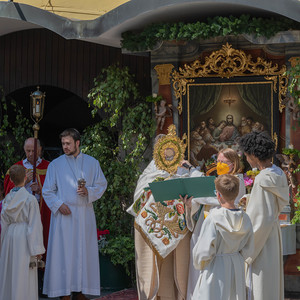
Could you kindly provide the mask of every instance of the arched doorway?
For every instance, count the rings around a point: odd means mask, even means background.
[[[51,86],[45,86],[41,85],[40,90],[46,93],[44,113],[44,117],[40,122],[39,139],[41,140],[44,150],[44,158],[51,161],[62,153],[59,135],[64,129],[72,127],[78,129],[81,133],[88,126],[100,121],[100,117],[98,115],[92,118],[91,111],[92,109],[87,102],[73,93],[64,89]],[[30,94],[36,90],[38,86],[30,86],[14,91],[6,96],[7,100],[12,98],[24,109],[22,109],[24,117],[30,119]],[[33,125],[33,121],[29,122]]]

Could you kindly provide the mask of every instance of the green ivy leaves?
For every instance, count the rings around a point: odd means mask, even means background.
[[[22,112],[22,108],[18,106],[14,99],[12,99],[8,102],[4,95],[4,91],[2,87],[0,87],[0,92],[1,96],[0,103],[0,178],[3,179],[9,167],[22,158],[24,153],[23,148],[24,140],[32,134],[31,130],[32,126],[30,124],[29,120],[23,116]]]
[[[217,16],[213,18],[209,18],[204,22],[199,21],[194,23],[185,23],[181,22],[177,23],[165,23],[153,24],[145,28],[139,32],[134,32],[130,31],[122,33],[122,47],[131,51],[141,51],[152,50],[157,43],[166,40],[187,41],[203,39],[207,39],[219,36],[246,34],[253,34],[258,37],[263,36],[269,38],[275,35],[277,32],[292,29],[300,29],[300,24],[297,22],[283,17],[269,18],[253,17],[244,14],[238,17],[232,16],[227,17]]]

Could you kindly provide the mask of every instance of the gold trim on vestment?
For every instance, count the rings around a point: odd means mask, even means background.
[[[137,224],[135,220],[134,222],[134,226],[139,232],[147,244],[158,258],[162,260],[163,260],[163,258],[152,244],[149,240],[144,232],[140,226],[140,225]]]
[[[41,175],[46,175],[47,169],[40,169],[36,168],[36,174]],[[9,169],[6,173],[6,175],[9,175]],[[24,166],[23,167],[26,169]],[[31,170],[30,168],[29,170]]]
[[[37,176],[36,176],[38,184],[40,188],[40,200],[39,204],[40,212],[42,207],[42,202],[45,202],[43,201],[42,190],[42,186],[40,177],[39,175],[41,174],[37,174]]]

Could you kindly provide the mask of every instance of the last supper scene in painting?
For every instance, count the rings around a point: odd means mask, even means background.
[[[201,167],[215,154],[217,154],[221,149],[230,147],[238,151],[238,141],[240,137],[252,131],[265,131],[272,132],[272,113],[273,103],[272,86],[270,82],[246,82],[248,83],[210,84],[190,84],[188,87],[188,111],[189,133],[189,148],[190,160],[193,165]]]

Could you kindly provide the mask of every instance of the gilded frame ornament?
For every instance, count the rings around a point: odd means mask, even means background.
[[[176,128],[173,124],[168,127],[168,134],[159,138],[155,144],[153,152],[153,157],[157,168],[166,171],[171,175],[175,174],[179,165],[184,158],[186,147],[186,142],[187,138],[185,134],[181,140],[176,134]]]
[[[270,84],[271,93],[270,116],[270,133],[278,147],[278,134],[279,126],[276,122],[280,113],[285,107],[285,96],[287,92],[288,80],[286,73],[286,65],[279,66],[271,61],[267,61],[260,57],[254,59],[243,51],[235,49],[230,44],[226,43],[220,50],[216,51],[205,57],[204,63],[198,59],[175,70],[172,73],[173,88],[175,96],[178,100],[178,112],[181,116],[183,109],[187,110],[187,119],[183,115],[183,122],[187,127],[183,127],[183,131],[187,130],[188,134],[188,159],[191,160],[191,139],[192,129],[190,124],[189,97],[190,87],[200,83],[204,85],[237,85],[250,83],[250,81],[265,82]],[[277,118],[275,118],[274,113],[276,114]],[[186,102],[182,101],[186,98]]]
[[[270,80],[274,82],[274,92],[277,92],[277,84],[278,86],[279,110],[281,113],[285,106],[284,103],[284,98],[287,91],[288,79],[285,74],[286,70],[286,66],[284,65],[279,69],[278,65],[267,61],[260,57],[258,57],[255,62],[251,56],[246,54],[244,51],[235,49],[230,44],[226,43],[221,50],[215,51],[205,58],[205,62],[203,65],[200,60],[196,60],[190,64],[185,64],[183,69],[180,66],[178,71],[174,70],[172,73],[173,88],[175,93],[175,97],[179,99],[178,108],[179,115],[181,114],[183,109],[183,96],[186,95],[187,89],[187,84],[195,82],[195,78],[206,77],[212,77],[229,78],[241,76],[264,76],[266,80]]]

